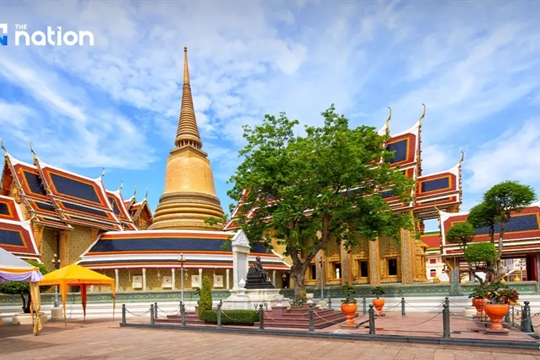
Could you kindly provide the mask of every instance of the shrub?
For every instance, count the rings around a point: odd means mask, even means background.
[[[481,242],[479,243],[475,243],[468,245],[464,252],[464,257],[467,262],[471,264],[478,262],[495,262],[497,258],[497,251],[493,243],[487,242]]]
[[[353,294],[356,294],[356,292],[354,288],[347,282],[346,284],[342,286],[342,289],[343,291],[346,295],[345,299],[341,300],[342,303],[347,304],[355,304],[358,302],[357,301],[353,296]]]
[[[386,292],[383,287],[379,286],[372,288],[371,290],[371,294],[375,295],[378,299],[379,297],[380,296],[385,295]]]
[[[221,317],[221,323],[224,325],[253,325],[254,323],[259,321],[259,315],[258,311],[250,310],[223,310]],[[199,312],[200,319],[208,323],[217,323],[217,310],[205,310],[203,313]]]
[[[208,277],[204,277],[202,281],[202,286],[200,290],[199,309],[199,318],[202,319],[202,315],[205,311],[213,309],[212,308],[212,294],[211,285],[210,281]]]

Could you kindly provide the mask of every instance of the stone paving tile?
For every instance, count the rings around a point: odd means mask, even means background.
[[[85,322],[69,322],[66,327],[61,323],[47,323],[43,332],[38,336],[32,336],[30,327],[6,325],[0,327],[0,358],[8,360],[13,359],[74,359],[78,360],[95,359],[105,360],[114,359],[214,359],[370,359],[381,360],[434,359],[438,360],[451,359],[494,359],[540,359],[540,351],[533,351],[502,349],[485,349],[466,347],[390,343],[386,344],[382,342],[300,338],[257,335],[238,335],[226,333],[205,333],[194,331],[180,331],[155,329],[119,328],[118,322],[92,320]]]

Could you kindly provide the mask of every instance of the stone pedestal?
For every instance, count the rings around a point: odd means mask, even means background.
[[[233,289],[231,292],[231,296],[224,300],[222,308],[230,310],[232,309],[255,310],[255,304],[259,305],[267,303],[269,311],[280,302],[282,302],[281,307],[287,307],[289,303],[289,299],[283,299],[282,295],[279,295],[280,289]],[[280,296],[282,300],[278,301]]]
[[[53,321],[59,321],[63,320],[63,316],[62,309],[61,307],[53,307],[51,310],[51,316],[50,320]]]
[[[21,313],[19,314],[15,314],[13,318],[12,319],[12,324],[15,325],[33,325],[33,321],[32,316],[31,314]],[[44,313],[40,313],[42,325],[43,324],[47,322],[47,315]]]
[[[468,306],[466,307],[465,308],[463,314],[465,318],[473,318],[477,313],[477,311],[475,307],[473,306]]]

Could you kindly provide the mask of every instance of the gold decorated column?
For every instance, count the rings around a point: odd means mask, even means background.
[[[381,276],[380,272],[381,266],[380,251],[379,246],[380,248],[380,240],[378,239],[374,241],[369,241],[369,281],[371,286],[376,286],[380,285],[381,281]]]

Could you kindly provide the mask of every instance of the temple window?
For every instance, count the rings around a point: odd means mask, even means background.
[[[360,278],[367,278],[369,275],[369,273],[368,268],[369,270],[368,261],[366,260],[358,260],[358,274]]]
[[[438,259],[432,258],[429,260],[430,265],[431,264],[436,264],[437,260]]]
[[[388,260],[387,258],[387,262],[388,268],[387,266],[388,272],[388,276],[397,276],[398,274],[398,265],[397,258],[389,258]]]
[[[335,279],[341,279],[342,275],[341,263],[339,262],[332,262],[331,265],[332,273],[332,277]]]
[[[432,278],[437,276],[437,274],[436,269],[431,269],[430,272],[430,277],[432,277]]]
[[[310,279],[312,280],[316,280],[317,278],[317,271],[316,266],[315,264],[311,264],[310,267]]]

